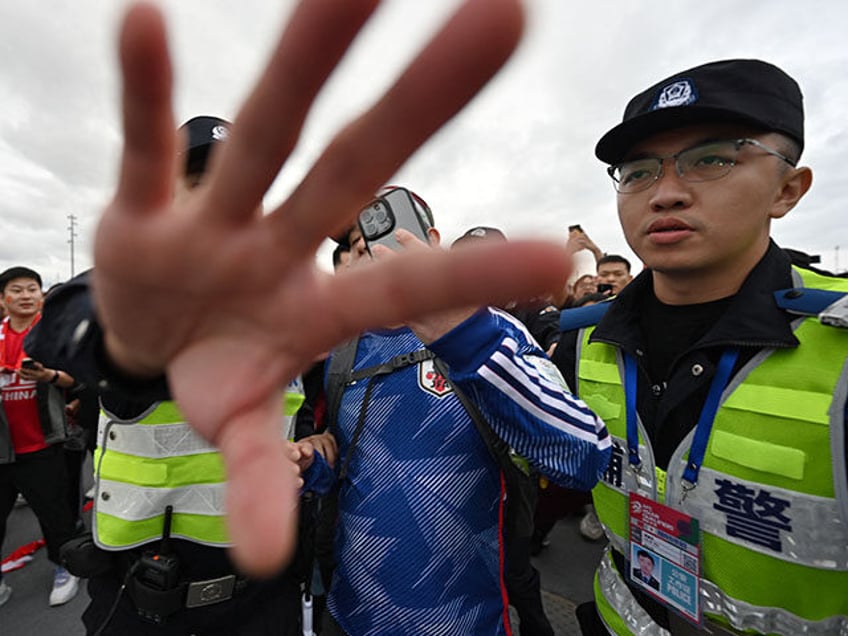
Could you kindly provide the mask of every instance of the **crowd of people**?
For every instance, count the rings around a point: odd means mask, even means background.
[[[366,6],[306,4],[295,14],[262,78],[234,122],[201,115],[176,128],[170,113],[170,78],[161,17],[150,5],[132,7],[122,28],[125,146],[116,194],[99,224],[93,269],[43,295],[39,273],[19,265],[0,274],[3,307],[0,430],[0,545],[17,495],[22,493],[40,522],[55,575],[50,605],[69,601],[85,578],[90,601],[82,617],[87,634],[244,635],[552,634],[531,555],[544,549],[551,526],[564,514],[580,514],[584,537],[607,544],[594,579],[594,600],[576,609],[582,634],[845,634],[848,630],[848,316],[845,279],[799,266],[770,237],[771,222],[791,212],[812,185],[812,170],[798,164],[804,147],[804,105],[799,85],[780,68],[757,60],[724,60],[677,72],[637,94],[595,148],[614,185],[621,228],[641,267],[634,277],[628,259],[603,252],[579,225],[571,225],[566,246],[508,240],[500,229],[477,225],[443,250],[434,212],[418,192],[385,184],[400,164],[471,97],[505,61],[520,36],[521,15],[513,2],[466,4],[375,107],[338,135],[289,199],[266,215],[260,202],[292,147],[316,91],[368,15]],[[94,508],[89,526],[79,523],[79,446],[68,445],[68,412],[96,439]],[[381,243],[357,214],[363,209],[399,219],[404,206],[413,222]],[[333,275],[315,266],[315,250],[327,236],[336,241]],[[314,70],[291,77],[288,59],[311,59]],[[0,606],[14,601],[9,583],[0,578]],[[96,431],[89,415],[93,395],[101,409]],[[395,139],[375,153],[373,139]]]

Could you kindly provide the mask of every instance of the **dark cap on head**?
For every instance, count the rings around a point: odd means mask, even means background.
[[[477,226],[468,230],[461,236],[453,242],[452,247],[465,242],[472,242],[482,240],[486,240],[507,241],[506,237],[502,231],[496,228],[483,226]]]
[[[595,154],[600,160],[611,164],[619,162],[634,145],[654,134],[681,127],[704,123],[736,123],[749,124],[767,131],[783,133],[798,142],[802,150],[804,145],[804,125],[803,98],[798,84],[782,70],[771,64],[757,60],[736,59],[709,63],[675,74],[659,82],[631,99],[624,112],[623,121],[604,135],[597,144]]]
[[[185,134],[186,140],[186,146],[181,154],[185,156],[185,175],[196,174],[204,171],[210,154],[210,149],[214,144],[225,141],[229,133],[230,123],[223,119],[213,116],[197,116],[184,123],[179,130]]]
[[[6,286],[13,280],[18,279],[28,279],[36,281],[39,287],[43,287],[42,279],[40,275],[34,270],[24,266],[14,266],[0,273],[0,292],[5,291]]]

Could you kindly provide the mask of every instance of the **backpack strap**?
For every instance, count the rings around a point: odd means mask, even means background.
[[[326,392],[328,427],[335,431],[342,396],[346,387],[363,379],[369,379],[347,453],[342,463],[338,478],[340,482],[346,478],[351,459],[363,430],[375,378],[435,357],[427,348],[396,356],[384,363],[360,369],[354,372],[352,370],[358,344],[358,338],[343,345],[333,352],[330,362]]]
[[[504,533],[508,546],[512,539],[531,537],[534,529],[534,516],[537,492],[537,480],[526,459],[517,454],[507,443],[498,436],[488,423],[479,408],[455,384],[451,384],[453,390],[476,427],[490,454],[495,461],[504,481],[506,497],[504,504]],[[434,366],[444,377],[448,377],[447,366],[442,360],[434,358]]]
[[[524,459],[517,455],[506,442],[501,439],[492,429],[477,406],[454,384],[450,385],[483,439],[491,455],[503,472],[507,474],[517,469],[524,473],[529,475],[529,467]],[[434,357],[434,366],[445,378],[449,378],[447,366],[442,360]]]
[[[325,393],[327,425],[335,430],[337,423],[338,413],[345,387],[360,380],[390,373],[394,371],[435,357],[433,353],[427,349],[420,349],[409,353],[396,356],[387,362],[362,369],[353,372],[352,368],[355,361],[359,338],[357,337],[333,349],[327,373],[327,381]]]
[[[334,349],[329,359],[329,365],[327,371],[327,380],[325,392],[327,428],[332,431],[336,430],[338,413],[344,388],[350,381],[351,370],[354,362],[358,346],[359,337],[357,336]]]

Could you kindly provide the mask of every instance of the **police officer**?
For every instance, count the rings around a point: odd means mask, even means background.
[[[592,496],[610,542],[595,577],[595,604],[577,609],[584,633],[647,634],[690,633],[701,620],[712,633],[809,634],[844,633],[848,628],[848,487],[845,441],[848,332],[816,316],[848,292],[846,281],[792,266],[786,254],[770,239],[770,222],[787,214],[810,189],[812,170],[797,165],[805,142],[802,96],[797,83],[779,68],[758,60],[729,60],[702,65],[666,78],[630,100],[621,123],[600,138],[595,154],[606,164],[616,190],[620,222],[630,246],[647,268],[611,302],[572,312],[554,358],[580,397],[606,421],[614,441],[613,460]],[[652,540],[660,558],[654,571],[660,583],[654,591],[631,577],[637,554]]]
[[[94,461],[96,490],[93,520],[93,541],[72,541],[63,552],[69,570],[90,578],[88,590],[92,600],[82,617],[89,634],[293,634],[298,632],[298,581],[285,571],[268,580],[248,579],[232,565],[226,551],[230,544],[224,505],[225,471],[220,452],[185,421],[162,381],[132,382],[117,373],[101,396],[102,412]],[[179,157],[182,173],[174,191],[178,198],[202,184],[212,150],[228,136],[229,123],[217,117],[202,116],[191,119],[181,128],[185,145]],[[52,311],[42,328],[54,333],[72,328],[90,308],[87,276],[81,276],[56,292]],[[289,437],[292,418],[303,401],[302,382],[295,380],[280,398],[280,436]],[[38,338],[38,347],[46,347],[48,359],[56,356],[56,349],[72,338],[67,334],[54,339]],[[95,358],[93,341],[75,350],[76,365]]]

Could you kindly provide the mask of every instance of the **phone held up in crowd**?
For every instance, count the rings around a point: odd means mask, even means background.
[[[423,241],[427,242],[429,225],[423,217],[424,213],[418,210],[411,194],[406,188],[398,187],[391,190],[373,201],[363,209],[358,218],[358,224],[370,254],[373,245],[381,244],[395,251],[401,248],[395,237],[396,230],[404,229],[410,232]]]

